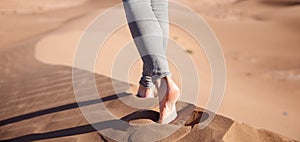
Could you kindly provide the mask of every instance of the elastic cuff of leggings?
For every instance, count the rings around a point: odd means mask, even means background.
[[[155,86],[154,85],[152,81],[152,77],[148,76],[142,76],[139,82],[140,84],[141,85],[147,88],[151,88]]]
[[[152,77],[152,82],[155,82],[160,79],[167,76],[172,76],[170,72],[165,72],[160,74],[154,75]]]

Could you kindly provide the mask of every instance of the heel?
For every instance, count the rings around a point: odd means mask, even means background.
[[[172,112],[171,112],[169,116],[164,119],[159,121],[159,123],[164,124],[168,124],[174,120],[176,119],[177,115],[176,107],[174,104],[173,108],[174,108]]]

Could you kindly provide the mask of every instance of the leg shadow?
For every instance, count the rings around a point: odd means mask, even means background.
[[[1,126],[17,122],[29,119],[36,117],[45,115],[58,112],[63,111],[80,107],[88,106],[91,105],[108,101],[118,99],[119,97],[123,97],[131,95],[132,94],[126,93],[119,93],[121,94],[116,94],[98,99],[91,100],[80,102],[76,102],[60,106],[51,108],[38,111],[14,117],[3,120],[0,121],[0,126]]]
[[[85,125],[59,130],[48,132],[42,133],[38,133],[30,134],[14,138],[10,139],[2,140],[0,141],[19,142],[29,142],[38,140],[42,140],[56,138],[70,136],[88,133],[93,132],[97,132],[97,130],[101,130],[105,129],[110,128],[117,130],[125,131],[130,125],[128,123],[118,120],[111,120],[107,121]]]
[[[131,120],[145,119],[149,119],[153,121],[153,122],[157,122],[159,119],[159,113],[155,111],[151,110],[139,110],[137,111],[132,113],[125,116],[120,119],[127,122],[133,121]]]

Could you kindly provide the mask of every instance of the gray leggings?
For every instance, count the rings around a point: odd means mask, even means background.
[[[168,10],[168,0],[123,0],[123,3],[130,31],[143,62],[143,69],[142,76],[139,83],[144,86],[149,88],[154,86],[153,82],[157,81],[156,80],[166,76],[171,75],[168,64],[166,56],[166,50],[168,42],[169,31]]]

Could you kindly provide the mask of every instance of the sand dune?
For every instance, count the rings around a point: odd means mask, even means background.
[[[5,14],[25,14],[40,13],[53,10],[57,10],[67,8],[69,8],[81,5],[87,1],[88,0],[75,0],[77,1],[71,0],[42,0],[44,1],[36,0],[2,0],[1,2],[0,9],[0,13]]]
[[[199,129],[199,125],[206,120],[210,113],[204,113],[202,109],[193,105],[182,102],[177,102],[177,109],[179,117],[171,124],[165,125],[159,125],[154,122],[158,120],[158,111],[156,107],[154,110],[138,110],[124,104],[114,93],[112,86],[112,79],[107,77],[82,70],[77,70],[80,74],[81,90],[88,90],[92,80],[85,78],[90,75],[95,75],[98,90],[101,94],[102,102],[107,109],[118,118],[110,121],[115,121],[119,118],[127,124],[129,128],[122,130],[116,130],[109,127],[103,127],[105,122],[97,121],[91,125],[88,122],[87,115],[92,115],[104,117],[105,109],[93,109],[102,103],[98,100],[88,99],[83,102],[79,102],[84,109],[90,108],[88,114],[83,115],[80,111],[74,96],[72,81],[72,68],[67,66],[55,65],[49,65],[38,62],[34,57],[34,46],[36,39],[26,44],[22,44],[22,48],[16,47],[5,52],[1,52],[1,61],[14,57],[14,60],[1,62],[1,66],[5,66],[7,70],[1,70],[0,73],[5,74],[6,78],[2,78],[2,82],[0,88],[2,100],[0,114],[0,130],[1,140],[14,141],[34,141],[38,140],[47,141],[129,141],[143,141],[156,140],[165,135],[169,136],[159,141],[171,141],[192,142],[201,141],[205,142],[216,141],[222,141],[226,142],[239,141],[293,142],[293,140],[266,130],[258,130],[247,125],[238,123],[228,118],[218,115],[213,120],[207,128],[203,129]],[[123,97],[129,97],[132,99],[139,99],[128,93],[124,93]],[[118,82],[125,85],[124,91],[128,90],[124,82]],[[102,129],[96,130],[92,125]],[[21,64],[27,67],[20,67]],[[8,85],[10,90],[6,89]],[[138,102],[142,103],[143,99]],[[21,82],[23,84],[15,84]],[[143,126],[142,124],[148,124]]]
[[[299,109],[300,78],[299,53],[299,25],[300,21],[298,0],[255,0],[251,1],[239,0],[207,0],[203,1],[187,0],[176,0],[190,7],[206,19],[218,37],[222,46],[227,64],[228,78],[225,98],[218,114],[210,125],[204,131],[191,126],[198,125],[197,121],[207,102],[210,90],[210,67],[202,50],[192,37],[181,29],[171,26],[170,37],[187,49],[194,60],[200,73],[201,83],[198,104],[188,104],[181,102],[177,104],[182,111],[185,120],[189,121],[184,126],[182,122],[175,125],[181,128],[163,141],[195,141],[294,141],[286,137],[300,140],[299,134],[300,126],[298,122],[300,118]],[[22,3],[16,0],[2,0],[0,4],[0,36],[0,90],[2,99],[0,118],[0,139],[25,140],[40,140],[53,141],[57,140],[74,141],[96,141],[109,140],[108,136],[98,135],[95,129],[91,127],[80,112],[75,101],[72,84],[71,71],[74,50],[82,32],[91,20],[105,9],[116,4],[121,1],[113,1],[81,0],[77,1],[63,0],[47,0],[43,1],[31,0]],[[105,104],[115,115],[133,124],[153,124],[157,116],[157,110],[146,111],[147,119],[141,117],[146,113],[135,113],[136,109],[129,108],[119,99],[117,99],[110,86],[111,76],[110,71],[113,58],[112,54],[117,54],[121,47],[131,39],[127,26],[121,28],[111,37],[107,41],[103,50],[102,60],[98,60],[96,68],[96,78],[98,89],[108,90],[105,94],[108,100]],[[130,83],[137,84],[140,72],[140,61],[132,66],[130,73]],[[136,140],[141,133],[140,129],[136,129],[136,131],[129,139]],[[176,81],[180,82],[179,74],[173,66],[172,69]],[[96,101],[86,101],[87,107],[93,107]],[[148,131],[152,131],[161,126],[152,125]],[[128,100],[132,99],[132,94],[126,95]],[[116,132],[109,130],[105,131],[109,133]],[[131,131],[121,131],[125,134]],[[87,75],[92,73],[83,71]]]

